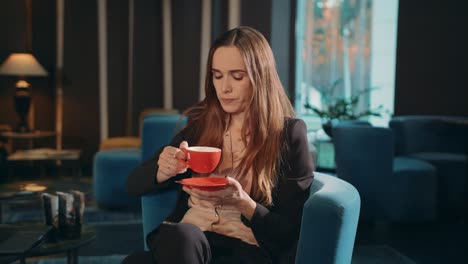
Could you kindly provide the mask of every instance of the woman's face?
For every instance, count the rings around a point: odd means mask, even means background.
[[[213,55],[212,64],[212,80],[216,91],[217,97],[224,111],[233,114],[241,114],[246,111],[252,88],[251,80],[248,75],[246,67],[242,57],[237,47],[233,46],[224,46],[217,49]]]

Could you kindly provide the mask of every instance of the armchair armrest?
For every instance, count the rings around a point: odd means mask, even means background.
[[[358,222],[360,209],[360,197],[358,191],[350,184],[332,176],[314,172],[315,177],[311,189],[310,198],[305,202],[296,258],[296,263],[300,264],[313,262],[316,263],[332,263],[336,264],[345,263],[351,263],[352,255]]]
[[[146,239],[147,234],[149,233],[161,224],[169,214],[175,207],[177,198],[177,189],[165,190],[167,191],[149,193],[141,197],[142,212],[143,228],[144,239]],[[148,250],[146,243],[145,244],[145,250]]]

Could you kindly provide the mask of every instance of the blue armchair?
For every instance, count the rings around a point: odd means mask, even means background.
[[[300,236],[296,258],[296,263],[308,263],[312,261],[318,263],[350,263],[352,255],[360,209],[360,195],[351,184],[331,176],[315,172],[315,178],[311,187],[309,199],[305,202]],[[144,237],[158,226],[175,207],[177,190],[169,190],[164,192],[150,193],[141,197],[143,228]],[[149,118],[144,120],[142,135],[142,160],[147,160],[159,149],[168,143],[174,134],[177,119],[173,118],[166,119],[162,118]]]
[[[428,163],[420,160],[408,158],[394,158],[394,147],[393,134],[390,129],[367,126],[355,126],[349,125],[338,125],[333,128],[333,140],[335,151],[335,158],[338,177],[352,184],[359,191],[362,201],[361,219],[368,221],[390,222],[405,221],[423,221],[434,220],[436,213],[436,199],[437,185],[435,168]]]
[[[468,175],[468,118],[464,117],[432,116],[400,116],[392,118],[390,122],[390,126],[395,135],[395,148],[397,156],[402,157],[417,159],[428,162],[434,166],[437,170],[438,192],[438,204],[439,216],[444,217],[461,215],[463,212],[463,206],[467,207],[467,192],[466,187]]]
[[[157,113],[153,112],[145,115],[142,121],[142,128],[141,137],[142,143],[141,148],[119,148],[103,150],[99,151],[94,157],[93,172],[93,186],[96,203],[101,207],[108,208],[118,208],[135,207],[141,205],[139,197],[130,197],[127,192],[127,178],[131,171],[138,166],[141,162],[150,158],[154,152],[167,143],[175,134],[177,130],[185,125],[185,118],[181,119],[179,114],[173,114]]]
[[[345,263],[351,263],[353,249],[360,209],[360,196],[354,187],[350,184],[335,177],[315,172],[315,178],[311,187],[309,199],[305,202],[302,221],[301,230],[296,253],[296,263],[334,263],[338,264]],[[175,206],[176,198],[176,191],[168,191],[168,192],[153,194],[148,194],[142,197],[143,225],[144,237],[161,223]]]

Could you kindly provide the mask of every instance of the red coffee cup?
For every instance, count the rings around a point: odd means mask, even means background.
[[[220,160],[221,156],[221,149],[212,147],[198,146],[194,146],[181,150],[185,153],[186,157],[185,163],[194,171],[200,173],[209,173],[213,171],[217,166]]]

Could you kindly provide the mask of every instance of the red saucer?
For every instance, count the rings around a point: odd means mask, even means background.
[[[214,190],[219,189],[227,185],[229,181],[225,178],[213,177],[195,177],[193,178],[189,178],[183,179],[177,182],[183,185],[199,189],[206,190]]]

